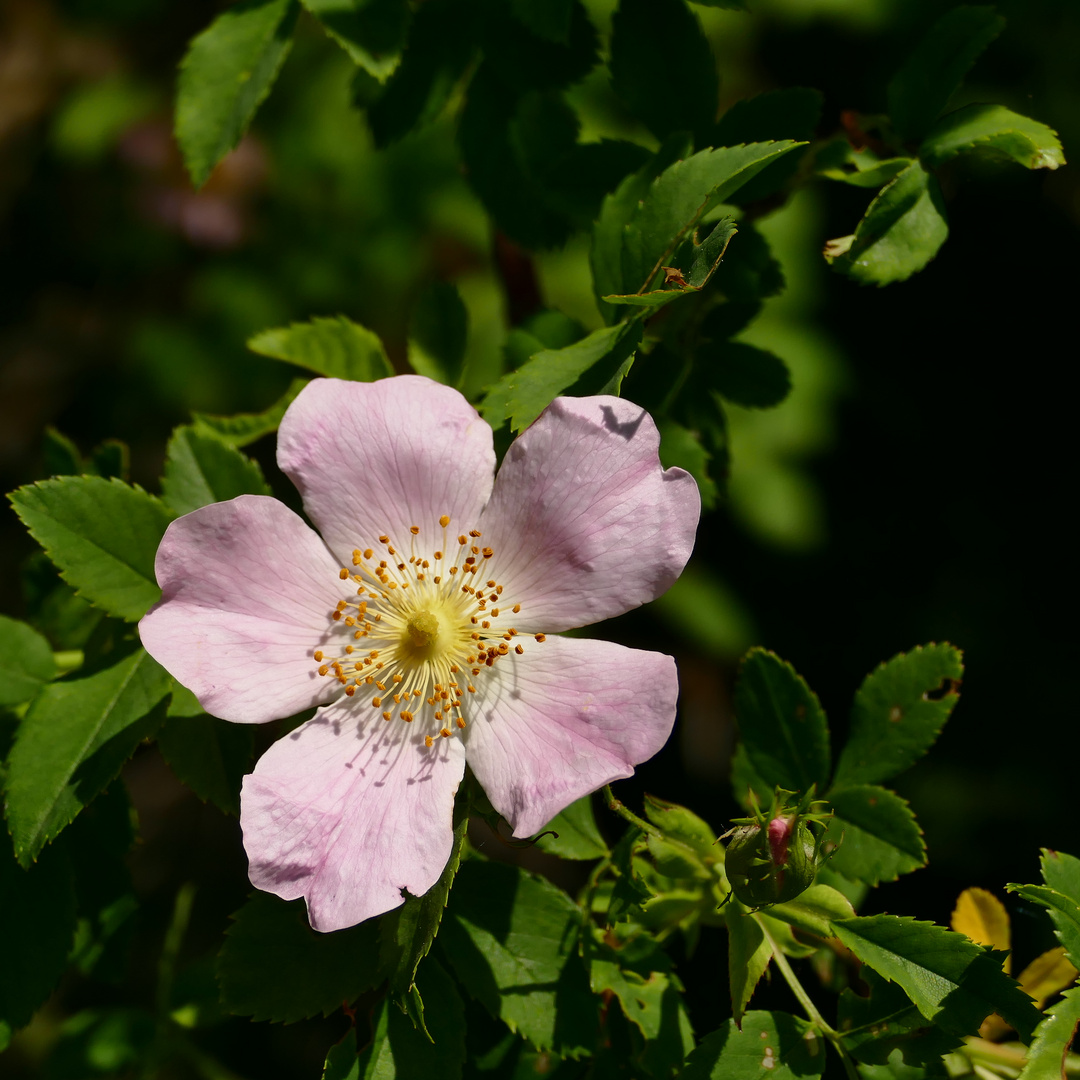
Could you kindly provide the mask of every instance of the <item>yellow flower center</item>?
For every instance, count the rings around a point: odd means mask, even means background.
[[[524,654],[524,639],[510,623],[522,606],[502,600],[503,588],[485,569],[495,552],[479,545],[480,531],[447,539],[448,515],[438,519],[443,532],[443,547],[426,556],[414,550],[419,527],[412,525],[409,557],[401,553],[387,534],[379,537],[380,548],[354,549],[352,570],[342,567],[338,577],[356,588],[331,614],[325,643],[312,654],[320,675],[336,679],[349,697],[361,697],[388,722],[396,717],[408,723],[421,719],[430,733],[425,736],[426,745],[466,727],[465,711],[467,695],[477,693],[476,683],[502,659]],[[542,643],[546,636],[536,633],[531,639]]]

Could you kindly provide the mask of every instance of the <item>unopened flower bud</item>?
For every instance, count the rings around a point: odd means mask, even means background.
[[[726,850],[726,870],[734,895],[750,908],[792,900],[813,884],[816,872],[816,841],[807,823],[796,815],[778,815],[768,820],[764,827],[760,824],[746,824],[733,829]]]

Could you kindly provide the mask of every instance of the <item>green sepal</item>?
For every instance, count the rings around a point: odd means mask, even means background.
[[[400,1003],[412,992],[419,963],[430,951],[440,927],[453,883],[461,864],[462,852],[468,825],[469,801],[462,795],[455,801],[453,825],[453,841],[449,859],[439,878],[427,893],[419,897],[408,895],[403,905],[383,918],[379,936],[380,965],[389,975],[391,992]]]

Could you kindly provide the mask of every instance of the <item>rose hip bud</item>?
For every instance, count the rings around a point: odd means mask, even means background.
[[[770,818],[763,828],[760,824],[741,825],[733,830],[726,851],[726,871],[734,894],[744,904],[755,907],[793,900],[813,883],[816,872],[815,839],[807,824],[796,815],[781,815]]]

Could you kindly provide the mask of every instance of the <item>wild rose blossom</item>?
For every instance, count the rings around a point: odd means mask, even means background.
[[[300,491],[305,511],[322,536],[276,499],[251,495],[204,507],[171,523],[155,559],[162,598],[139,624],[144,646],[214,716],[240,723],[263,723],[319,704],[317,715],[269,748],[242,784],[241,823],[252,884],[289,900],[305,896],[312,927],[329,932],[383,913],[433,886],[452,851],[452,805],[466,762],[517,837],[531,836],[571,802],[613,780],[628,776],[667,741],[674,718],[678,683],[672,657],[600,641],[546,636],[623,613],[663,593],[689,558],[700,508],[696,484],[681,469],[661,469],[656,426],[642,408],[615,397],[558,398],[510,448],[495,480],[492,430],[458,392],[422,377],[402,376],[368,384],[322,379],[309,383],[286,412],[279,431],[278,462]]]

